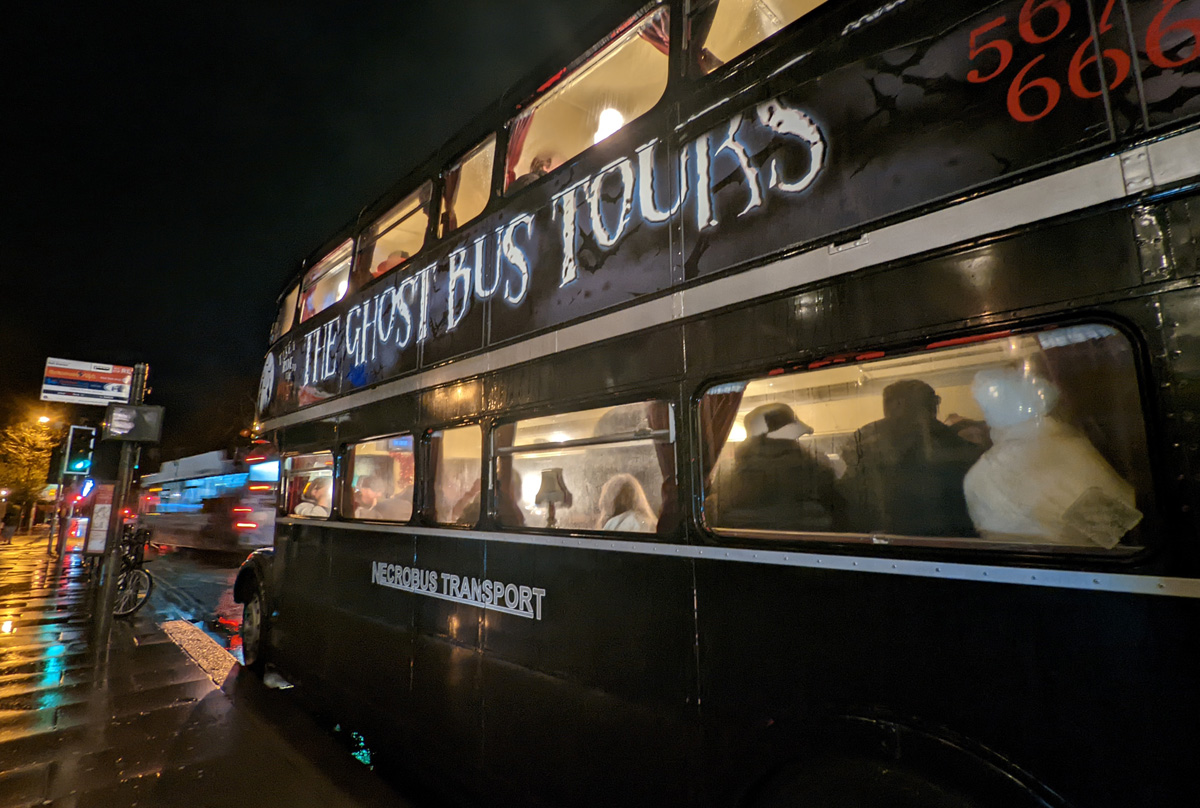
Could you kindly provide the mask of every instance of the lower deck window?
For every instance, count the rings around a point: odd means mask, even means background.
[[[359,519],[386,521],[407,521],[411,518],[413,506],[414,467],[413,437],[407,434],[391,436],[356,444],[350,448],[346,480],[348,488],[342,501],[354,505],[343,509],[344,515]]]
[[[292,516],[319,518],[329,517],[332,506],[333,482],[333,457],[329,452],[289,456],[285,461],[285,481],[283,489],[285,511]]]
[[[1076,548],[1100,551],[1137,546],[1137,527],[1152,506],[1151,481],[1132,347],[1115,329],[1102,325],[1082,325],[938,346],[917,354],[845,364],[833,363],[819,369],[719,386],[708,390],[700,403],[706,487],[705,518],[709,527],[769,535],[780,532],[870,535],[873,540]]]
[[[473,525],[478,521],[481,505],[482,434],[478,425],[436,431],[430,434],[431,477],[433,490],[434,518],[439,524]]]
[[[495,435],[498,518],[502,525],[558,529],[656,533],[664,513],[664,504],[675,505],[675,465],[670,405],[665,402],[641,402],[524,420],[497,429]]]

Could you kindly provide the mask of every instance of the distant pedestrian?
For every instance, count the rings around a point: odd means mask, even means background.
[[[4,544],[10,544],[16,531],[19,517],[11,509],[7,509],[2,520],[0,530],[0,538]]]

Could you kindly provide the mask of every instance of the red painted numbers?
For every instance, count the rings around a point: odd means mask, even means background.
[[[1150,62],[1163,69],[1175,68],[1197,59],[1200,54],[1200,18],[1172,19],[1172,12],[1182,0],[1162,0],[1162,7],[1149,26],[1146,36],[1146,52]],[[1129,76],[1132,61],[1129,54],[1117,48],[1098,48],[1095,35],[1090,35],[1076,50],[1069,64],[1066,77],[1069,90],[1080,99],[1092,99],[1102,94],[1098,81],[1100,60],[1108,63],[1109,89],[1117,89]],[[1009,85],[1005,101],[1009,115],[1019,122],[1033,122],[1045,117],[1055,108],[1062,96],[1062,82],[1051,76],[1035,74],[1047,56],[1042,52],[1018,70]],[[999,31],[1009,20],[1001,15],[981,25],[970,32],[968,57],[973,62],[980,59],[980,65],[966,73],[970,83],[985,83],[1003,74],[1014,60],[1014,44]],[[1017,32],[1021,40],[1031,45],[1046,45],[1064,32],[1073,17],[1070,0],[1025,0],[1017,17]],[[1098,22],[1098,34],[1111,31],[1115,0],[1107,0]],[[1164,47],[1164,39],[1172,44]]]
[[[1146,41],[1147,56],[1154,65],[1164,69],[1169,69],[1181,66],[1196,59],[1200,54],[1200,19],[1186,18],[1165,25],[1167,17],[1181,0],[1164,0],[1162,8],[1152,21],[1148,29]],[[1190,53],[1174,60],[1169,58],[1163,52],[1163,38],[1174,32],[1185,32],[1190,35],[1191,43]]]

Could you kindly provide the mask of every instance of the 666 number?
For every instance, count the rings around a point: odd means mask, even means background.
[[[1153,19],[1146,33],[1146,53],[1151,63],[1163,69],[1176,68],[1200,57],[1200,19],[1190,18],[1169,21],[1168,16],[1182,0],[1163,0],[1162,7]],[[1060,100],[1062,89],[1060,82],[1050,76],[1030,77],[1031,72],[1047,57],[1044,53],[1036,56],[1016,73],[1009,86],[1006,105],[1011,118],[1021,122],[1033,122],[1049,114]],[[1101,57],[1112,66],[1109,90],[1115,89],[1128,78],[1131,62],[1129,54],[1117,48],[1104,48],[1097,57],[1094,35],[1088,37],[1073,54],[1067,73],[1067,82],[1071,92],[1081,99],[1097,98],[1102,90],[1086,86],[1083,73]],[[1071,19],[1072,9],[1068,0],[1026,0],[1018,14],[1017,27],[1020,38],[1029,44],[1038,45],[1048,43],[1064,31]],[[1013,44],[1005,38],[985,39],[987,35],[1007,22],[1006,16],[1000,16],[974,29],[969,38],[969,57],[972,61],[991,52],[1000,61],[990,72],[984,73],[977,68],[968,71],[967,80],[972,83],[983,83],[997,77],[1008,68],[1013,58]],[[1173,59],[1164,54],[1163,40],[1175,34],[1186,34],[1191,40],[1191,47]],[[1111,16],[1116,0],[1108,0],[1098,22],[1098,31],[1101,35],[1112,29]]]

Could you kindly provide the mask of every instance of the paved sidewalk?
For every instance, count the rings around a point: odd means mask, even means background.
[[[107,653],[97,653],[92,642],[91,590],[81,556],[67,553],[62,562],[46,555],[45,532],[16,537],[11,545],[0,545],[0,808],[49,805],[70,808],[152,806],[219,808],[226,806],[321,806],[406,806],[410,805],[295,706],[289,693],[265,689],[259,679],[235,667],[225,679],[222,663],[205,663],[225,685],[221,688],[147,616],[115,621]]]

